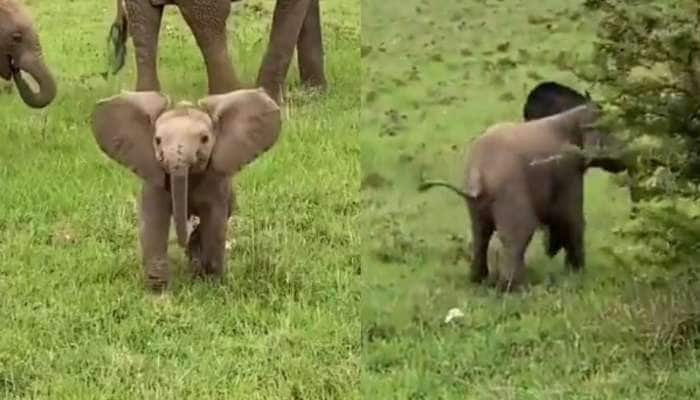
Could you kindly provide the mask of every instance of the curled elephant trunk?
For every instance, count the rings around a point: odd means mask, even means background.
[[[170,178],[171,184],[171,192],[173,216],[177,239],[180,246],[186,247],[188,242],[188,231],[187,227],[188,215],[188,170],[186,169],[183,173],[171,174]]]
[[[45,107],[52,102],[56,94],[56,83],[51,73],[41,57],[33,55],[24,55],[14,64],[13,79],[20,95],[25,104],[33,108],[41,108]],[[37,92],[33,89],[31,84],[27,81],[27,77],[22,74],[23,71],[27,74],[36,82],[37,88]]]

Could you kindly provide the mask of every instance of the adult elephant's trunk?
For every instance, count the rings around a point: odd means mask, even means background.
[[[17,60],[15,60],[15,70],[13,73],[13,79],[20,95],[23,101],[29,106],[33,108],[41,108],[45,107],[52,102],[56,94],[56,84],[54,79],[46,64],[41,56],[30,53],[25,53]],[[31,76],[36,82],[39,90],[35,92],[20,71],[23,71]]]
[[[188,215],[188,171],[186,168],[184,172],[170,175],[171,185],[171,190],[173,217],[177,238],[179,245],[185,248],[188,242],[188,231],[187,227]]]

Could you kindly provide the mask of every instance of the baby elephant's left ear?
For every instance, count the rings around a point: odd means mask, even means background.
[[[207,97],[198,102],[199,106],[210,115],[214,123],[216,131],[216,140],[210,162],[211,168],[217,172],[227,175],[232,175],[239,171],[247,164],[253,161],[261,154],[268,150],[277,142],[281,128],[281,117],[279,107],[263,89],[245,89]]]

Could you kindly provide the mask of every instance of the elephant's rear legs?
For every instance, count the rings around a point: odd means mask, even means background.
[[[497,286],[500,290],[507,291],[519,288],[524,282],[525,276],[525,253],[539,222],[534,211],[526,201],[511,201],[505,200],[495,202],[493,206],[493,216],[500,241],[502,243],[505,261],[500,269],[500,275]]]
[[[469,278],[471,282],[480,283],[488,277],[488,249],[491,237],[492,237],[495,227],[492,217],[484,210],[480,210],[478,204],[468,204],[468,209],[470,214],[472,238],[472,259],[471,270]]]
[[[562,248],[564,249],[566,254],[565,259],[565,265],[575,271],[579,271],[584,267],[585,259],[583,239],[583,222],[578,222],[562,221],[548,225],[548,241],[546,251],[547,256],[551,258],[557,255]]]
[[[574,220],[566,223],[564,247],[566,251],[566,256],[565,261],[566,265],[574,271],[581,271],[583,268],[585,263],[584,240],[583,226],[584,224],[582,215],[574,215]]]

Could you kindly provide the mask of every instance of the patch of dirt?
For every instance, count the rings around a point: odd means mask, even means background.
[[[377,189],[385,187],[390,187],[392,184],[392,182],[384,177],[377,173],[368,173],[363,179],[360,186],[362,190],[367,189]]]

